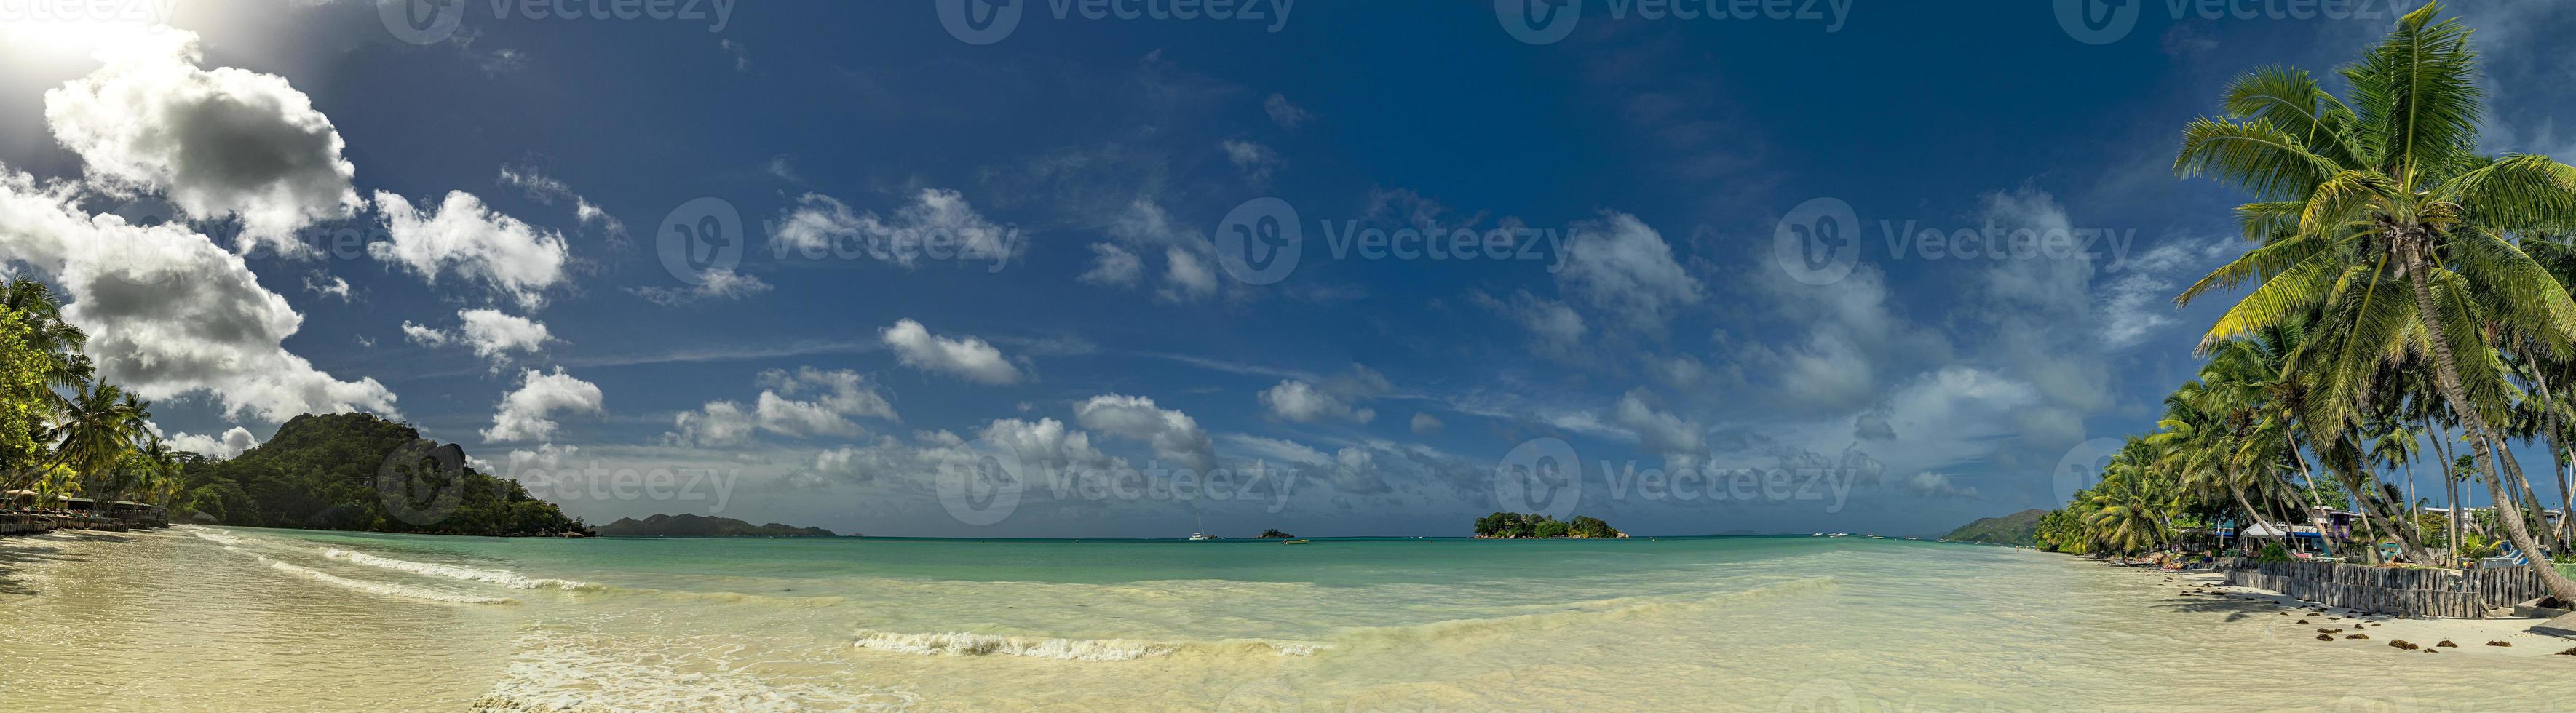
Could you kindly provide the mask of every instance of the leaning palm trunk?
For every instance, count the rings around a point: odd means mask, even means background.
[[[2576,602],[2576,584],[2554,567],[2527,528],[2518,501],[2499,479],[2496,464],[2501,454],[2503,460],[2512,461],[2511,453],[2496,454],[2490,451],[2490,430],[2484,417],[2469,400],[2462,387],[2454,356],[2429,283],[2429,271],[2423,270],[2425,256],[2420,251],[2410,251],[2404,256],[2414,273],[2412,284],[2416,304],[2434,356],[2436,382],[2445,400],[2470,436],[2472,452],[2511,540],[2530,560],[2530,569],[2539,575],[2554,597],[2563,602]],[[2402,240],[2400,245],[2417,245],[2413,240]]]

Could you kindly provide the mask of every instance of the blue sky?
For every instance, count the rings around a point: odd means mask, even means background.
[[[1303,534],[1457,534],[1486,511],[1564,509],[1649,534],[1840,530],[1918,534],[2058,500],[2053,468],[2094,440],[2148,429],[2219,301],[2173,310],[2170,295],[2234,251],[2228,190],[2171,176],[2175,137],[2235,73],[2266,64],[2336,67],[2387,27],[2385,2],[2354,19],[2189,18],[2144,2],[2127,32],[2078,38],[2044,3],[2011,10],[1857,0],[1823,18],[1651,19],[1642,7],[1591,0],[1561,40],[1525,43],[1488,2],[1294,4],[1268,20],[1090,19],[1026,0],[1006,37],[971,45],[942,25],[939,1],[716,6],[700,19],[537,18],[520,5],[465,2],[452,28],[398,26],[372,2],[181,2],[153,19],[195,35],[88,35],[22,17],[0,82],[6,216],[111,214],[162,229],[0,228],[14,270],[80,282],[112,377],[144,385],[164,431],[212,452],[242,447],[300,411],[390,410],[594,522],[657,512],[695,512],[889,535],[1110,537],[1285,529]],[[2570,21],[2520,3],[2467,3],[2493,78],[2491,149],[2566,154],[2575,142],[2552,123],[2571,64],[2541,50]],[[2108,237],[2084,252],[1964,259],[1885,238],[1906,227]],[[1293,270],[1248,280],[1227,267],[1229,214],[1259,199],[1301,236]],[[1510,259],[1373,258],[1337,235],[1403,229],[1508,240]],[[1785,266],[1774,236],[1842,208],[1850,247],[1840,277]],[[711,205],[739,217],[730,269],[667,268],[674,226],[697,227]],[[1023,464],[1016,505],[941,485],[946,466],[1000,452]],[[1533,493],[1494,474],[1543,450],[1580,459],[1582,490]],[[903,259],[848,247],[919,236],[974,242],[983,255]],[[1128,469],[1151,488],[1056,489],[1043,471]],[[1192,478],[1141,473],[1176,466],[1270,473],[1218,498]],[[125,239],[162,251],[139,259],[97,246]],[[1642,471],[1700,476],[1640,488]],[[1783,486],[1734,474],[1788,468]]]

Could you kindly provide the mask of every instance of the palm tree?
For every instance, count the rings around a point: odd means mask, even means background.
[[[54,464],[68,466],[85,477],[110,474],[121,466],[126,454],[132,451],[138,435],[147,434],[148,405],[137,401],[115,384],[102,384],[92,388],[85,385],[77,390],[60,414],[52,434],[57,443]]]
[[[2534,556],[2534,568],[2557,597],[2576,601],[2576,584],[2547,564],[2493,464],[2513,461],[2510,452],[2496,454],[2493,422],[2510,398],[2510,388],[2483,328],[2490,322],[2517,325],[2563,354],[2576,334],[2576,303],[2554,277],[2503,236],[2562,229],[2576,212],[2576,168],[2536,155],[2481,156],[2474,152],[2484,107],[2469,30],[2454,19],[2434,23],[2441,6],[2432,2],[2404,17],[2390,37],[2340,73],[2352,87],[2350,103],[2322,90],[2303,69],[2265,68],[2239,78],[2227,89],[2224,118],[2201,118],[2189,124],[2175,167],[2180,176],[2206,176],[2244,188],[2257,200],[2238,208],[2248,237],[2263,242],[2178,295],[2181,304],[2212,290],[2259,283],[2204,336],[2205,348],[2310,310],[2323,310],[2337,336],[2311,361],[2320,394],[2306,427],[2316,433],[2341,433],[2359,409],[2362,392],[2392,355],[2429,354],[2438,391],[2469,434],[2471,449],[2515,544]]]
[[[30,348],[48,356],[41,368],[49,384],[62,388],[73,388],[95,375],[90,359],[81,353],[89,338],[85,331],[64,321],[61,314],[61,299],[47,284],[33,280],[19,279],[0,284],[0,307],[18,313],[31,329]]]

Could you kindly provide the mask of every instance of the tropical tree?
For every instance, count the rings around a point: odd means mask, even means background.
[[[2576,303],[2557,279],[2507,238],[2566,228],[2576,212],[2576,169],[2541,155],[2484,156],[2475,151],[2485,105],[2469,30],[2431,3],[2403,17],[2392,35],[2339,73],[2351,87],[2349,102],[2323,90],[2305,70],[2277,67],[2256,70],[2232,82],[2223,99],[2224,115],[2190,122],[2174,167],[2180,176],[2206,176],[2247,190],[2256,200],[2237,209],[2247,236],[2260,244],[2185,290],[2178,302],[2253,282],[2256,287],[2225,313],[2203,338],[2205,348],[2311,311],[2324,313],[2331,336],[2299,361],[2317,383],[2307,429],[2339,436],[2356,419],[2369,386],[2386,363],[2407,354],[2430,357],[2436,389],[2468,434],[2472,454],[2514,543],[2530,554],[2554,596],[2576,601],[2576,584],[2547,564],[2496,464],[2519,471],[2510,452],[2499,452],[2494,424],[2512,399],[2503,366],[2486,337],[2489,324],[2509,324],[2562,355],[2576,336]]]

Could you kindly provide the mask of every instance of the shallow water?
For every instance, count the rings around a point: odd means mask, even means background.
[[[1967,545],[1806,537],[1580,541],[1326,540],[1287,548],[1272,542],[1095,542],[860,539],[488,539],[187,527],[167,531],[0,539],[0,709],[706,710],[985,709],[1472,710],[1507,709],[2010,710],[2109,709],[2576,710],[2576,657],[2454,656],[2422,661],[2385,647],[2316,647],[2309,630],[2250,603],[2178,596],[2148,576],[2057,556]]]

